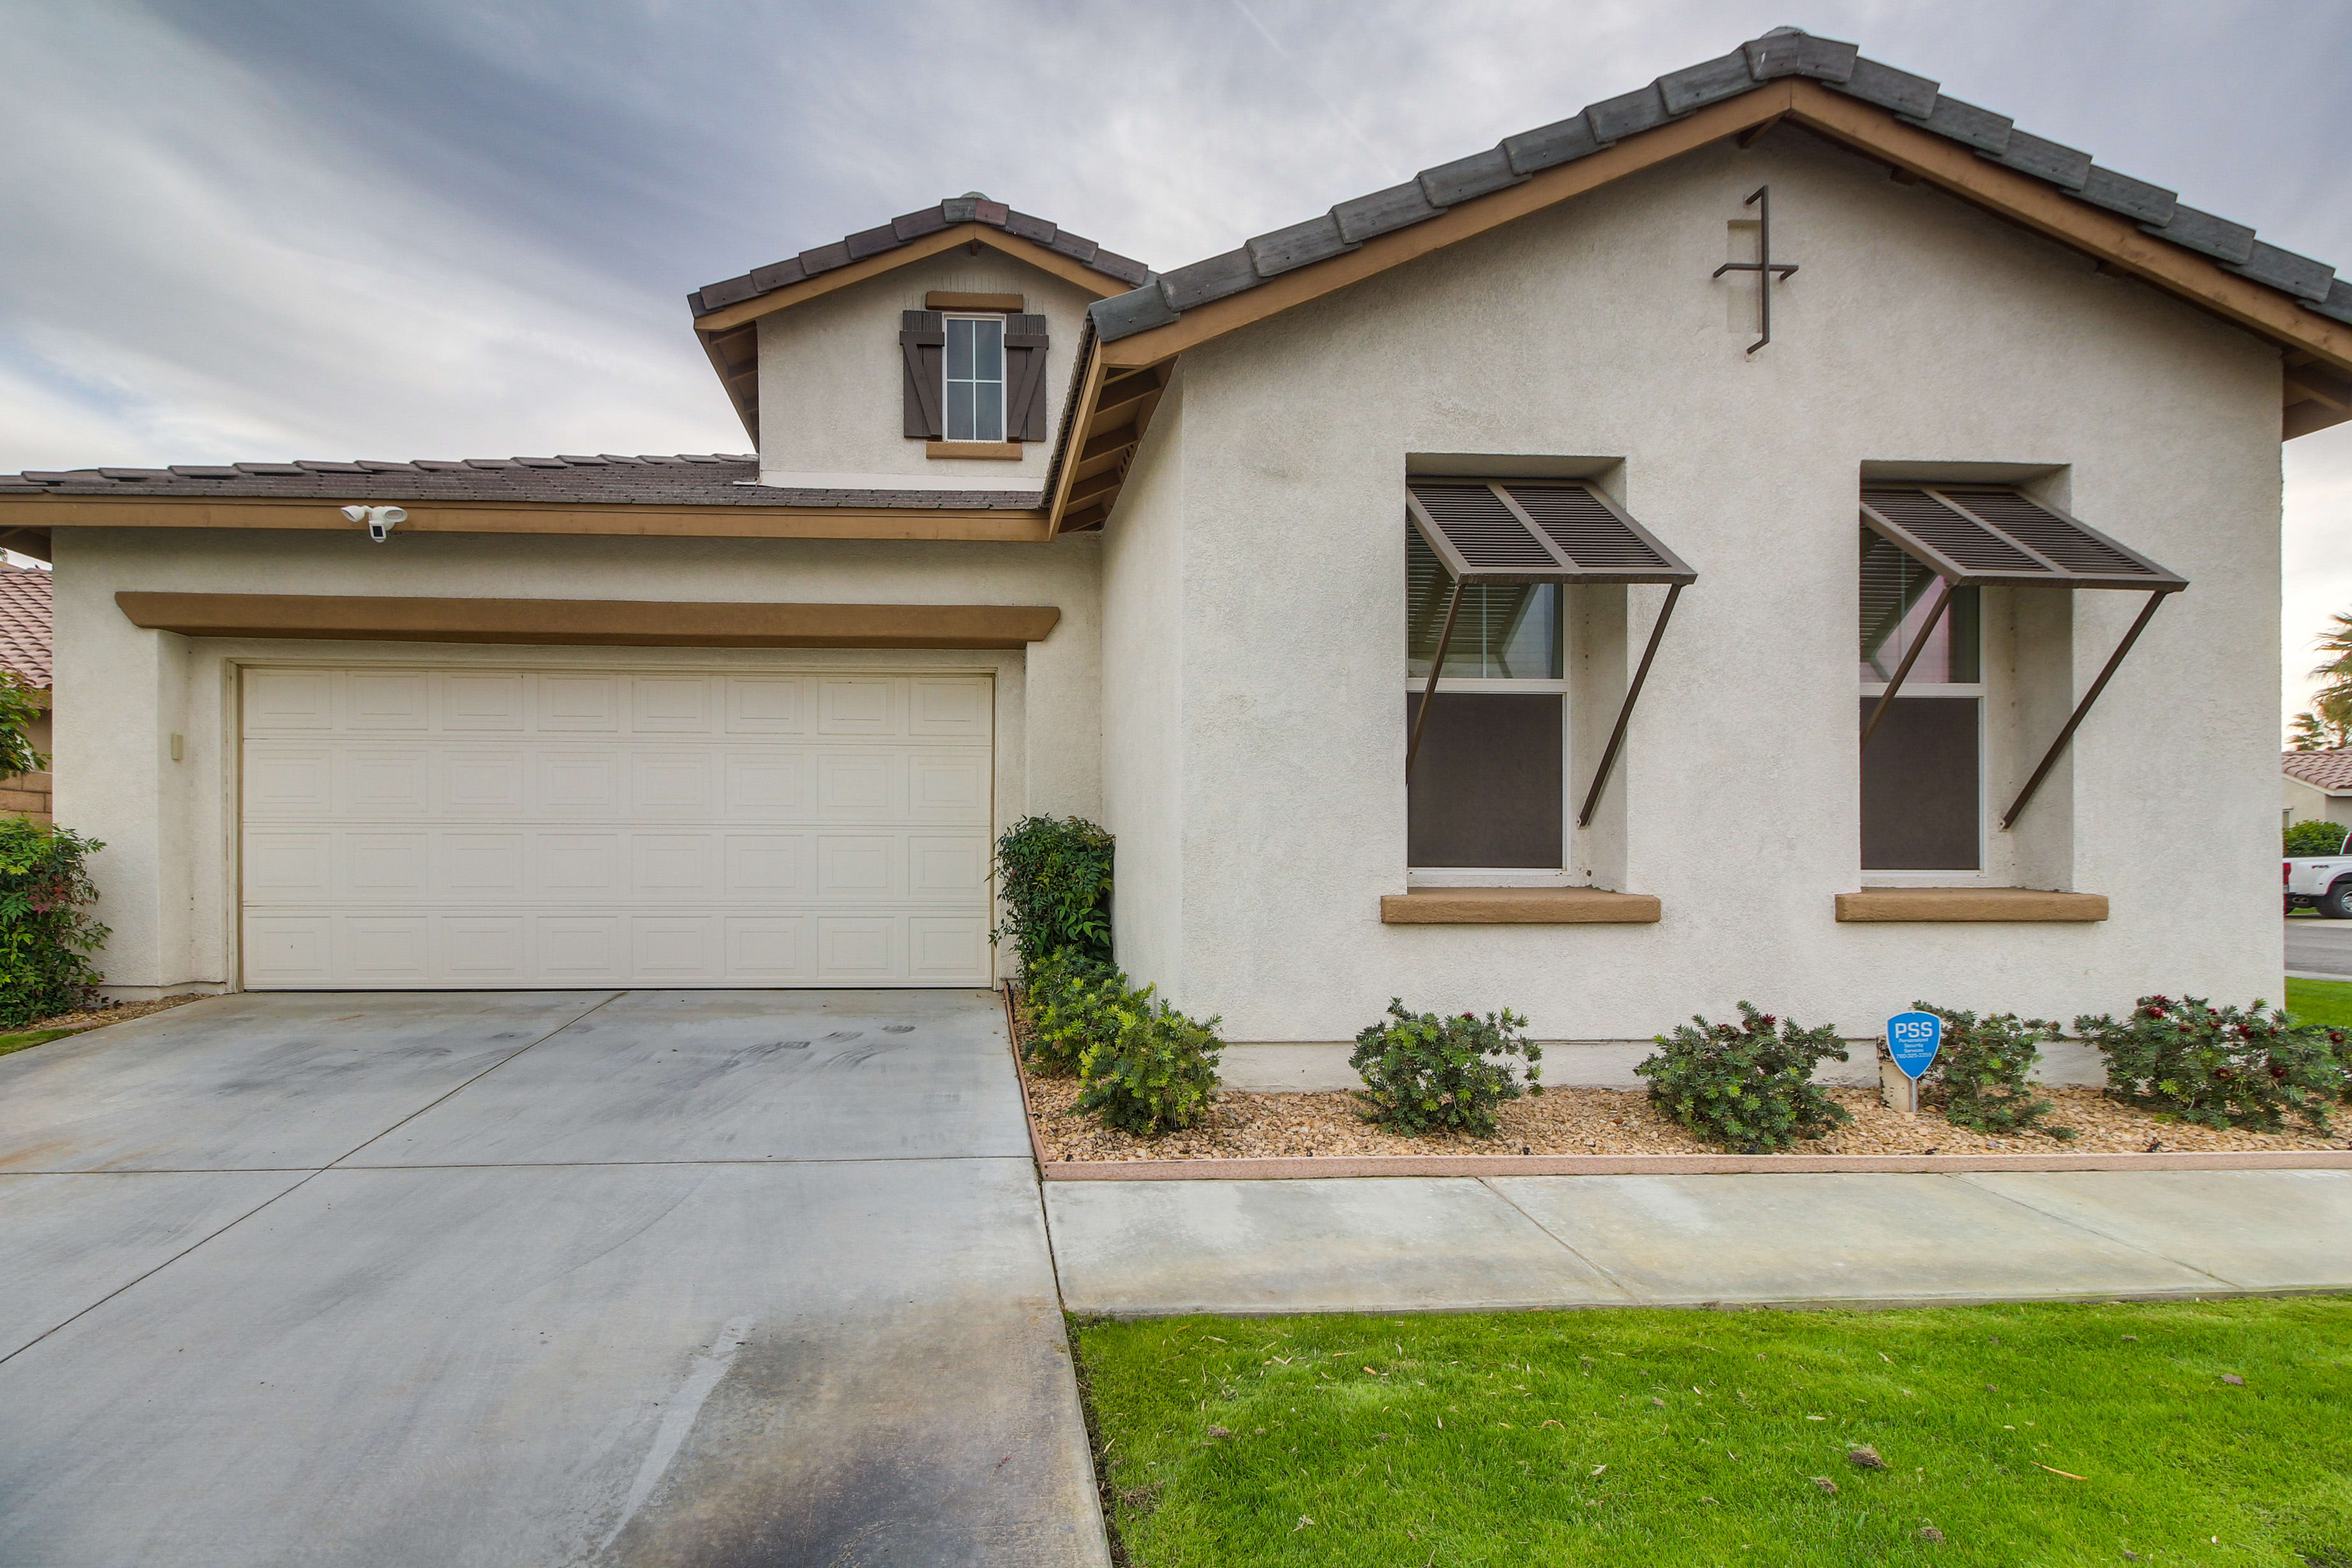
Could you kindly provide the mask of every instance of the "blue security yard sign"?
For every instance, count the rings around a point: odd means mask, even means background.
[[[1916,1082],[1930,1067],[1940,1045],[1942,1020],[1934,1014],[1913,1010],[1895,1016],[1887,1020],[1886,1037],[1890,1056],[1900,1069]]]

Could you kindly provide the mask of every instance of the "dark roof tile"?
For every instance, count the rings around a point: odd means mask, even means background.
[[[233,466],[245,473],[257,476],[289,476],[303,473],[302,469],[293,465],[278,463],[238,462]]]
[[[1150,268],[1142,261],[1097,247],[1087,264],[1095,269],[1121,281],[1139,286],[1151,276]]]
[[[801,252],[797,259],[804,274],[811,277],[845,265],[851,259],[847,241],[844,240]]]
[[[1792,28],[1777,29],[1742,46],[1750,74],[1757,82],[1796,74],[1837,84],[1848,81],[1856,68],[1859,49],[1855,44],[1815,37]]]
[[[704,311],[714,310],[755,296],[760,291],[751,277],[747,275],[703,286],[697,293]]]
[[[1336,219],[1328,214],[1251,239],[1246,246],[1259,277],[1270,277],[1358,247],[1344,238]]]
[[[16,676],[22,685],[34,689],[48,689],[53,684],[51,587],[50,573],[0,564],[0,668]]]
[[[1858,58],[1847,80],[1836,84],[1840,90],[1900,114],[1922,118],[1931,113],[1938,95],[1938,82],[1865,58]]]
[[[1581,112],[1566,120],[1507,138],[1500,144],[1517,172],[1526,175],[1586,156],[1598,150],[1601,144],[1593,134],[1588,118]]]
[[[1669,118],[1659,95],[1655,84],[1586,106],[1584,112],[1597,139],[1612,142],[1663,123]]]
[[[848,236],[844,243],[847,256],[852,259],[859,259],[898,247],[902,243],[891,225],[884,225]]]
[[[2116,173],[2094,163],[2079,194],[2085,201],[2144,222],[2161,225],[2169,220],[2178,201],[2173,191]]]
[[[756,295],[803,281],[807,275],[795,256],[791,258],[754,269],[747,277]],[[708,289],[702,291],[707,306],[709,300]]]
[[[892,220],[891,227],[901,241],[909,241],[950,226],[943,216],[938,205],[902,216]]]
[[[2308,308],[2331,319],[2352,324],[2352,284],[2340,276],[2332,280],[2327,293],[2322,300],[2306,302]]]
[[[1260,281],[1247,248],[1239,248],[1191,264],[1163,276],[1160,282],[1171,306],[1180,311],[1244,290]]]
[[[294,467],[301,470],[317,473],[358,474],[367,472],[358,463],[310,460],[297,460]]]
[[[1098,335],[1108,341],[1127,337],[1180,320],[1178,312],[1171,309],[1157,281],[1098,301],[1090,307],[1089,317]]]
[[[1444,209],[1431,204],[1422,184],[1418,179],[1337,204],[1330,211],[1346,239],[1354,243],[1439,216]]]
[[[2243,263],[2250,258],[2254,241],[2254,229],[2189,206],[2177,205],[2168,222],[2158,225],[2143,224],[2143,227],[2172,242],[2226,262]]]
[[[1057,226],[1049,221],[1016,211],[1009,211],[1004,227],[1008,233],[1050,248],[1058,230]]]
[[[2009,118],[1939,93],[1932,110],[1925,116],[1906,115],[1902,118],[1926,129],[1991,154],[2003,153],[2013,124]]]
[[[2091,154],[2012,129],[2003,150],[1996,161],[2076,193],[2082,190],[2093,169]]]
[[[1667,112],[1677,116],[1750,90],[1757,84],[1750,73],[1745,49],[1736,49],[1730,53],[1657,78],[1654,85]]]
[[[2247,260],[2242,263],[2224,263],[2237,272],[2305,300],[2326,300],[2333,285],[2334,267],[2256,239]]]
[[[1523,182],[1527,176],[1515,172],[1504,149],[1499,146],[1423,171],[1417,179],[1433,205],[1448,206]]]

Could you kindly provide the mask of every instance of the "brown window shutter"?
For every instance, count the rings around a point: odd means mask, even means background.
[[[1041,315],[1008,315],[1004,342],[1006,357],[1006,437],[1013,441],[1042,441],[1047,438],[1047,390],[1045,363],[1049,343],[1046,319]]]
[[[939,439],[944,436],[943,391],[944,318],[940,311],[908,310],[902,312],[903,407],[903,434],[907,438]]]

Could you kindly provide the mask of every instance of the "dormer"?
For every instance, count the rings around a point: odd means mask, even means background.
[[[1087,310],[1150,279],[1145,266],[973,192],[689,295],[697,330],[761,457],[761,483],[788,489],[871,492],[945,491],[1034,496],[1044,488]]]

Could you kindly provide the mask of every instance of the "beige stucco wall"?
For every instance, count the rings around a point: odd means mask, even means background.
[[[2323,820],[2352,826],[2352,796],[2336,796],[2292,776],[2283,774],[2283,820],[2285,825],[2305,820]]]
[[[58,821],[107,842],[92,868],[112,937],[101,960],[110,988],[129,995],[189,985],[234,984],[236,671],[241,662],[468,663],[479,666],[767,668],[988,668],[996,672],[996,818],[1005,824],[1027,811],[1099,815],[1099,539],[1086,534],[1045,545],[821,541],[737,541],[410,535],[373,546],[357,531],[323,534],[60,530],[55,584]],[[1063,616],[1052,635],[1021,652],[585,648],[197,639],[134,627],[112,601],[118,590],[148,590],[736,601],[1055,605]],[[171,758],[172,736],[183,737],[181,760]]]
[[[1079,328],[1087,306],[1099,296],[992,248],[974,256],[960,250],[929,258],[760,320],[761,470],[765,483],[824,488],[1040,489],[1050,459],[1051,441],[1024,443],[1020,460],[928,458],[925,442],[903,435],[902,311],[923,309],[929,290],[1023,294],[1029,312],[1047,318],[1048,424],[1060,419]]]
[[[1105,800],[1123,805],[1173,758],[1182,765],[1181,865],[1152,881],[1181,892],[1180,938],[1120,939],[1129,967],[1244,1041],[1345,1039],[1398,994],[1421,1008],[1517,1008],[1542,1037],[1633,1039],[1741,999],[1859,1034],[1915,999],[2066,1018],[2159,988],[2239,998],[2274,993],[2281,960],[2265,807],[2276,748],[2279,470],[2276,351],[2066,251],[1789,129],[1744,152],[1716,146],[1188,353],[1178,495],[1132,493],[1109,522],[1108,560],[1141,559],[1173,505],[1184,521],[1175,630],[1108,619],[1106,668],[1173,661],[1150,685],[1174,705],[1172,737],[1114,717],[1106,735]],[[1657,926],[1383,927],[1378,900],[1404,888],[1402,485],[1411,454],[1495,454],[1622,462],[1622,500],[1696,566],[1611,790],[1623,806],[1622,845],[1579,842],[1577,865],[1664,901]],[[2193,585],[2161,612],[2013,837],[1988,863],[2018,881],[2109,894],[2114,917],[2095,925],[1839,926],[1832,895],[1858,887],[1855,489],[1865,465],[1921,464],[1948,478],[2013,476],[2188,575]],[[1992,613],[1988,810],[1996,815],[2141,605],[2137,595],[2087,594]],[[1776,294],[1774,342],[1749,357],[1751,297],[1710,279],[1749,192],[1771,183],[1777,256],[1803,268]],[[1593,726],[1577,713],[1570,794],[1591,775]],[[1633,636],[1645,636],[1660,591],[1630,593]]]

